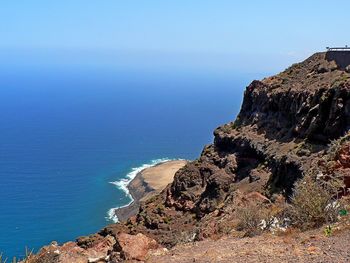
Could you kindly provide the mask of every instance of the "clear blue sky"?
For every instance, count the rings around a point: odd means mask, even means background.
[[[247,0],[243,1],[223,0],[98,0],[62,0],[58,1],[36,0],[25,1],[11,0],[0,2],[0,53],[5,54],[12,50],[25,53],[29,50],[43,50],[67,54],[68,50],[73,54],[95,53],[100,54],[116,53],[130,56],[132,61],[137,61],[142,56],[144,61],[163,53],[177,64],[180,57],[186,58],[185,63],[200,63],[201,58],[206,63],[220,64],[229,66],[242,64],[256,56],[265,62],[268,70],[285,66],[291,62],[299,60],[316,51],[323,50],[326,46],[350,44],[349,27],[349,19],[350,1],[298,0],[289,1],[265,0]],[[259,70],[263,69],[263,63],[254,63],[253,67]]]

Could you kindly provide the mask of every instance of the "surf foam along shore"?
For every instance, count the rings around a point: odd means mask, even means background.
[[[132,204],[134,200],[128,188],[128,186],[137,175],[139,173],[146,169],[166,162],[178,160],[183,160],[181,159],[177,159],[161,158],[159,159],[155,159],[150,161],[149,163],[143,164],[141,166],[133,168],[131,170],[126,176],[126,177],[116,181],[110,183],[114,185],[119,189],[123,191],[125,194],[130,200],[126,205],[115,207],[110,209],[107,213],[107,219],[112,221],[116,223],[117,222],[119,221],[117,216],[116,214],[116,210],[120,208],[127,207]]]

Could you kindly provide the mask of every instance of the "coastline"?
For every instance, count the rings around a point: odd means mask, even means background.
[[[186,165],[188,161],[184,160],[172,160],[162,159],[164,160],[159,160],[155,163],[151,165],[144,165],[148,166],[140,170],[134,169],[137,170],[136,175],[127,182],[126,179],[118,183],[114,183],[127,193],[131,197],[131,202],[124,206],[116,208],[112,208],[109,212],[109,216],[115,220],[113,221],[126,221],[130,217],[137,214],[140,204],[140,202],[144,201],[161,192],[167,185],[171,183],[176,172],[181,168]]]

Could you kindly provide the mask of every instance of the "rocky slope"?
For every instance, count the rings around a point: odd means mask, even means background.
[[[246,89],[241,110],[236,120],[217,128],[214,132],[215,138],[213,144],[206,146],[198,159],[188,164],[177,172],[173,183],[157,196],[142,204],[138,214],[122,224],[110,225],[96,235],[79,239],[75,246],[87,250],[92,249],[105,239],[114,240],[110,245],[110,251],[101,253],[109,258],[100,262],[116,262],[135,257],[125,254],[119,240],[121,235],[130,234],[130,238],[140,232],[152,240],[143,243],[156,242],[159,247],[170,248],[178,244],[203,240],[207,238],[217,239],[225,235],[241,235],[235,231],[237,223],[236,210],[242,204],[247,202],[277,204],[290,197],[295,181],[308,173],[320,174],[330,176],[335,173],[343,175],[344,181],[344,195],[350,186],[350,143],[347,135],[350,127],[350,63],[343,59],[337,64],[338,58],[328,53],[317,53],[301,63],[295,64],[278,75],[258,81],[253,81]],[[34,262],[63,262],[56,259],[38,260]],[[146,259],[143,254],[138,260]],[[146,251],[149,245],[144,245]]]

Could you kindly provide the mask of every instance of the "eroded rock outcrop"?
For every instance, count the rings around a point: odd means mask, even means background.
[[[120,253],[120,258],[124,260],[136,260],[141,261],[145,260],[148,253],[150,249],[156,249],[161,248],[156,241],[140,233],[136,235],[131,235],[123,233],[118,235],[116,245],[115,243],[114,250],[115,252]]]

